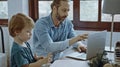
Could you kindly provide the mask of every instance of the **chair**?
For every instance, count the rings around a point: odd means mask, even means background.
[[[4,42],[3,30],[1,26],[0,27],[1,35],[2,45],[2,49],[3,53],[5,53]]]
[[[5,53],[4,43],[4,39],[3,30],[1,26],[0,27],[1,36],[2,44],[2,52],[4,53],[0,53],[0,67],[7,67],[7,57]]]

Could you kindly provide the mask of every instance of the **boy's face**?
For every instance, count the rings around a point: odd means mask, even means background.
[[[68,15],[69,10],[69,6],[68,2],[62,1],[61,0],[60,5],[59,7],[56,7],[56,16],[59,21],[63,21]]]
[[[28,41],[31,37],[32,33],[31,34],[32,28],[28,27],[26,27],[24,28],[23,29],[18,35],[19,39],[24,42]]]

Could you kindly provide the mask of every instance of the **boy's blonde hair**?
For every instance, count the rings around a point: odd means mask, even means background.
[[[9,23],[8,27],[10,35],[13,37],[15,37],[16,36],[15,31],[20,32],[21,32],[24,27],[28,26],[29,28],[33,28],[34,27],[34,23],[32,19],[29,17],[21,13],[17,13],[16,15],[13,15],[9,22]]]

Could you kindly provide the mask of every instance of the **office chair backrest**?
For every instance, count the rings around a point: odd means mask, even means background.
[[[4,39],[3,30],[1,26],[0,27],[1,34],[2,46],[2,50],[4,54],[5,52],[4,43]]]

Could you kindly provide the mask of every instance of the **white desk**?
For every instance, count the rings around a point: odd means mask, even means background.
[[[90,67],[88,63],[88,61],[84,61],[78,60],[67,58],[65,57],[66,55],[71,53],[75,51],[71,50],[71,48],[70,48],[63,52],[63,55],[60,60],[56,60],[53,64],[52,63],[50,67]],[[113,59],[114,61],[114,55],[115,54],[112,53],[108,54],[107,58],[108,57],[110,57],[112,61]]]
[[[72,50],[72,47],[68,49],[63,52],[62,53],[60,60],[56,60],[53,64],[52,63],[50,67],[89,67],[88,62],[89,61],[82,61],[68,58],[66,58],[66,54],[67,55],[71,53],[76,51]]]
[[[58,60],[54,62],[50,67],[89,67],[89,66],[87,62],[88,61],[83,61],[71,60]]]

